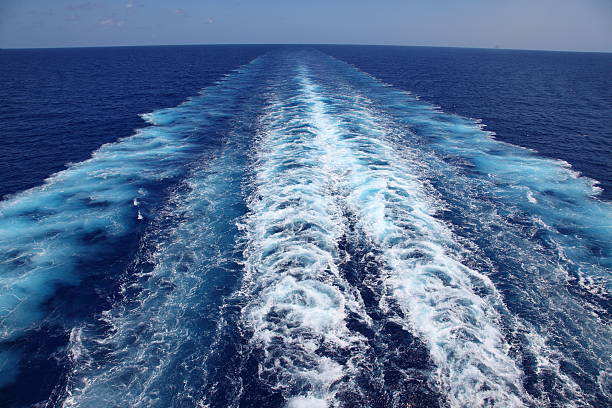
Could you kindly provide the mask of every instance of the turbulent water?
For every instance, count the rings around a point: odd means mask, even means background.
[[[99,148],[92,157],[50,177],[43,185],[9,197],[0,204],[0,386],[7,406],[21,406],[28,372],[46,369],[27,353],[50,346],[62,372],[42,406],[85,407],[352,407],[605,407],[612,403],[610,304],[612,253],[612,206],[598,199],[596,182],[574,172],[567,163],[495,139],[478,121],[450,114],[320,51],[279,49],[257,57],[180,105],[143,116],[151,125],[126,138]],[[90,295],[105,299],[89,310],[78,311]],[[52,325],[58,334],[40,340],[40,333]]]

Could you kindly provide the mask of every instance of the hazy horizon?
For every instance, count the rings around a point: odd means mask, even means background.
[[[184,0],[168,4],[160,0],[56,1],[52,4],[44,0],[6,0],[0,6],[0,49],[175,45],[290,44],[378,45],[513,49],[551,51],[612,52],[612,2],[604,0],[587,0],[579,2],[571,0],[543,0],[536,2],[518,0],[510,4],[483,0],[466,0],[460,3],[448,0],[439,0],[434,3],[421,0],[404,1],[390,0],[375,4],[370,2],[341,0],[330,2],[315,0],[307,3],[262,0],[256,3],[237,0],[223,2]]]
[[[611,54],[612,51],[590,51],[557,49],[553,50],[550,49],[487,47],[452,46],[438,45],[422,45],[400,44],[369,44],[347,43],[195,43],[173,44],[133,44],[111,45],[68,46],[46,47],[0,47],[0,50],[23,50],[68,49],[91,48],[110,48],[133,47],[170,47],[193,46],[370,46],[374,47],[378,46],[387,47],[407,47],[440,48],[471,49],[494,50],[519,51],[559,52],[578,53],[588,53]]]

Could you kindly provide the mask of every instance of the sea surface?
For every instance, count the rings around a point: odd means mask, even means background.
[[[555,407],[609,407],[612,403],[612,54],[412,47],[259,45],[255,46],[178,46],[26,50],[0,50],[0,378],[0,407]]]

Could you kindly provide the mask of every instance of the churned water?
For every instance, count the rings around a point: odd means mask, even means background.
[[[395,47],[327,46],[193,46],[2,51],[2,121],[0,229],[0,406],[133,407],[606,407],[612,402],[610,305],[612,255],[611,156],[611,54],[592,54]]]

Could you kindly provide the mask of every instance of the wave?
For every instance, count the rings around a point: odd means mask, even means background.
[[[100,327],[78,328],[80,335],[75,339],[71,338],[70,348],[78,351],[73,353],[69,385],[62,394],[63,406],[164,406],[197,402],[199,392],[193,390],[195,384],[205,382],[207,349],[214,342],[220,305],[223,301],[223,292],[218,289],[226,284],[231,289],[240,273],[239,260],[234,249],[235,219],[241,215],[240,209],[235,207],[240,198],[226,192],[227,187],[234,185],[234,191],[239,191],[239,149],[231,145],[209,163],[214,169],[207,166],[192,172],[172,196],[163,210],[163,216],[146,232],[144,245],[136,259],[135,274],[120,289],[125,295],[115,305],[100,316]],[[168,389],[177,385],[167,383],[167,377],[175,380],[186,377],[183,390],[173,395]],[[199,367],[180,367],[184,359]]]
[[[67,169],[50,177],[42,186],[21,193],[0,203],[0,347],[3,367],[0,382],[11,383],[18,373],[18,357],[21,352],[18,340],[47,326],[65,327],[62,314],[70,314],[69,310],[59,311],[45,306],[60,289],[88,282],[93,296],[105,299],[103,284],[107,279],[118,283],[123,274],[121,259],[132,256],[138,244],[140,228],[155,216],[156,206],[165,193],[162,188],[185,176],[192,161],[203,157],[222,141],[214,131],[219,121],[228,118],[240,93],[235,91],[243,83],[252,83],[241,78],[244,66],[234,76],[226,78],[210,88],[206,94],[191,98],[176,108],[163,109],[144,116],[154,125],[137,131],[135,135],[101,147],[89,160],[72,165]],[[80,291],[90,292],[81,286]]]
[[[353,359],[359,359],[363,352],[364,339],[347,328],[347,314],[359,314],[363,309],[361,301],[341,275],[339,270],[340,254],[338,243],[346,228],[336,197],[334,181],[328,169],[333,158],[308,109],[309,98],[296,88],[293,96],[279,95],[269,102],[267,112],[261,120],[254,160],[253,192],[249,202],[249,214],[245,222],[247,245],[245,256],[245,276],[242,291],[251,299],[243,313],[243,324],[252,335],[251,341],[263,351],[259,375],[267,379],[273,387],[282,389],[290,407],[325,406],[335,393],[333,385],[350,372]],[[354,355],[347,360],[338,358],[350,349]]]
[[[78,348],[77,358],[72,358],[67,384],[58,393],[57,400],[64,406],[141,406],[198,405],[207,383],[210,355],[221,335],[222,318],[221,312],[225,299],[235,288],[241,275],[240,253],[236,248],[237,231],[236,222],[245,212],[240,190],[249,143],[248,125],[234,124],[217,130],[224,141],[218,149],[195,159],[187,175],[173,190],[159,214],[146,231],[130,275],[121,287],[122,296],[110,309],[102,312],[99,325],[82,328],[77,342],[71,339],[70,349]],[[243,98],[238,102],[232,97],[220,102],[218,92],[225,92],[238,97],[261,73],[261,60],[255,60],[209,91],[214,94],[215,104],[203,97],[197,116],[216,116],[221,112],[256,103]],[[160,121],[159,115],[154,115],[156,124]]]
[[[48,403],[69,406],[353,406],[436,406],[440,407],[605,406],[610,396],[610,264],[610,204],[597,199],[595,183],[572,171],[564,162],[543,158],[533,151],[500,142],[476,120],[450,115],[339,60],[311,50],[281,50],[262,56],[180,106],[143,116],[151,125],[130,138],[102,147],[92,158],[52,177],[46,184],[0,204],[1,252],[2,378],[5,384],[19,375],[20,342],[44,325],[59,325],[66,331],[65,374]],[[111,299],[87,318],[66,318],[47,307],[61,288],[87,283]],[[97,281],[104,272],[112,282],[106,289]]]
[[[438,221],[443,221],[454,235],[450,242],[470,249],[461,262],[484,274],[496,288],[504,305],[497,306],[503,333],[513,358],[523,370],[522,381],[530,396],[545,405],[550,401],[562,401],[570,407],[606,401],[610,385],[601,374],[610,371],[610,364],[601,357],[611,352],[607,341],[610,300],[609,293],[610,231],[606,224],[612,212],[609,204],[596,198],[592,180],[580,177],[563,162],[540,157],[534,152],[495,140],[476,122],[442,112],[402,91],[390,89],[366,74],[347,67],[344,63],[330,58],[349,84],[342,89],[342,94],[353,94],[346,100],[364,102],[371,115],[355,109],[358,113],[345,121],[345,127],[368,135],[354,124],[370,116],[370,123],[386,123],[386,139],[394,153],[404,156],[420,178],[417,182],[425,192],[424,203],[438,197],[439,205],[430,211]],[[383,202],[388,213],[390,205],[379,196],[370,203]],[[341,86],[336,83],[329,90],[334,93]],[[328,76],[322,83],[334,81]],[[348,106],[339,111],[350,112]],[[406,204],[410,198],[401,198]]]
[[[347,94],[338,102],[330,92],[323,93],[320,88],[312,85],[305,91],[312,100],[316,118],[326,136],[326,144],[335,147],[336,173],[343,176],[346,194],[346,203],[358,218],[357,225],[380,252],[385,271],[384,282],[391,298],[398,302],[409,319],[407,326],[420,334],[428,345],[431,357],[436,364],[438,380],[452,406],[484,406],[490,403],[507,406],[522,406],[520,382],[521,373],[508,354],[492,303],[498,302],[493,285],[482,275],[462,265],[452,253],[452,248],[457,246],[448,230],[432,216],[437,208],[422,187],[424,183],[415,174],[415,170],[384,141],[387,131],[369,111],[361,106],[359,98],[352,97],[350,109],[345,109]],[[333,116],[329,112],[343,111],[348,113]]]

